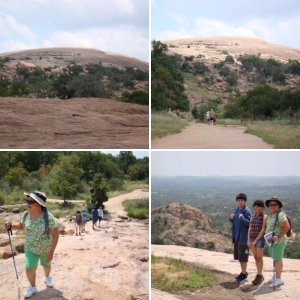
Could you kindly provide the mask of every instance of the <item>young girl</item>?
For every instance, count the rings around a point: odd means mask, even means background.
[[[251,217],[249,229],[248,234],[248,245],[252,252],[255,259],[257,270],[257,274],[255,278],[252,282],[253,285],[257,285],[261,284],[264,280],[262,273],[263,267],[263,252],[265,244],[264,236],[266,225],[267,216],[264,212],[264,202],[260,200],[256,200],[253,205],[254,213]]]
[[[80,236],[81,234],[82,220],[81,211],[77,211],[76,213],[75,220],[75,231],[77,237],[79,233]]]

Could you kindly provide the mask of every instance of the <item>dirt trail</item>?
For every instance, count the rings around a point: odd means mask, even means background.
[[[248,296],[253,297],[258,300],[266,300],[287,299],[296,300],[300,299],[300,260],[292,259],[283,259],[284,267],[282,277],[285,283],[282,287],[278,287],[273,293],[273,289],[269,288],[266,282],[272,275],[272,259],[265,257],[264,260],[264,271],[265,281],[262,285],[254,287],[250,284],[256,274],[256,269],[254,259],[251,255],[248,265],[249,280],[240,286],[234,285],[234,278],[240,271],[240,267],[238,262],[234,261],[232,255],[218,252],[213,252],[205,250],[193,248],[169,245],[151,245],[151,251],[153,255],[165,257],[170,257],[183,260],[209,269],[224,272],[233,276],[231,282],[224,282],[219,286],[219,290],[224,289],[232,291],[232,290],[241,288],[245,297],[240,299],[247,299]],[[173,300],[175,296],[171,295],[170,297],[164,295],[159,291],[155,290],[155,294],[158,297],[152,297],[153,300],[158,300],[162,299],[169,300]],[[212,295],[208,294],[208,296],[203,298],[204,299],[219,299],[207,297]],[[230,297],[224,299],[232,299]],[[210,292],[215,294],[215,291]]]
[[[148,138],[149,125],[148,122],[148,106],[121,102],[109,99],[81,98],[65,100],[51,99],[9,98],[0,98],[0,132],[1,148],[36,149],[73,149],[136,148],[147,148],[149,143]]]
[[[148,197],[148,192],[137,190],[130,193],[109,199],[106,206],[109,212],[108,221],[102,221],[101,228],[92,231],[91,221],[86,224],[86,233],[81,236],[67,235],[60,237],[52,265],[52,275],[54,279],[55,288],[46,288],[43,282],[43,271],[40,265],[37,271],[37,287],[39,292],[30,299],[36,300],[52,299],[57,300],[67,299],[65,300],[77,299],[81,300],[104,299],[124,300],[139,299],[143,300],[149,299],[148,284],[149,277],[148,256],[148,221],[138,221],[134,220],[128,221],[119,219],[117,215],[126,215],[120,203],[127,199],[143,198]],[[0,291],[1,299],[17,299],[18,291],[18,286],[13,266],[12,258],[0,261]],[[23,299],[23,293],[28,284],[26,279],[24,267],[24,254],[15,257],[20,280],[21,299]],[[74,224],[59,220],[62,225],[66,226],[66,230],[74,228]]]
[[[167,136],[162,138],[152,139],[152,148],[157,149],[269,149],[274,147],[266,143],[256,136],[244,133],[246,128],[242,126],[224,126],[220,125],[214,126],[208,126],[207,124],[191,123],[181,133]]]

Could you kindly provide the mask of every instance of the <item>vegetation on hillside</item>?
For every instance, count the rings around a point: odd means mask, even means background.
[[[190,291],[202,288],[207,286],[211,286],[215,279],[213,275],[209,274],[208,271],[189,265],[188,263],[178,259],[158,257],[152,255],[151,264],[151,280],[153,288],[159,289],[165,291]]]
[[[116,98],[128,102],[149,105],[148,80],[148,72],[137,69],[131,67],[119,68],[111,66],[105,66],[100,63],[96,64],[79,65],[75,63],[70,63],[67,67],[61,68],[56,66],[44,68],[38,67],[30,68],[25,65],[19,64],[16,67],[15,73],[12,77],[6,69],[6,64],[10,58],[1,58],[0,63],[0,97],[22,97],[55,98],[68,99],[76,97],[83,97]]]
[[[128,214],[128,216],[133,218],[140,219],[148,219],[149,217],[149,199],[136,199],[134,200],[126,200],[122,202],[123,205]]]
[[[0,205],[24,203],[24,191],[40,190],[46,193],[49,197],[59,198],[64,200],[75,199],[79,199],[86,200],[87,208],[102,205],[108,198],[108,192],[123,190],[127,182],[147,181],[149,176],[149,164],[148,157],[140,159],[136,158],[131,151],[121,151],[119,155],[115,156],[98,152],[74,152],[26,151],[14,152],[0,152]]]

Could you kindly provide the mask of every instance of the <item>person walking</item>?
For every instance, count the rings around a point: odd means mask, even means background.
[[[88,216],[88,214],[84,208],[81,214],[82,218],[82,231],[80,232],[84,233],[85,231],[85,226],[87,222]]]
[[[209,112],[210,120],[210,125],[214,125],[214,124],[216,121],[216,114],[214,110],[212,108]]]
[[[30,194],[24,193],[26,195],[27,209],[22,215],[20,224],[14,224],[8,223],[5,225],[6,229],[20,230],[25,228],[25,265],[27,278],[30,284],[23,295],[26,299],[37,293],[36,282],[36,271],[39,260],[43,267],[45,276],[44,281],[47,287],[53,287],[53,280],[50,276],[51,270],[51,263],[58,242],[59,236],[58,225],[56,220],[52,214],[47,210],[46,203],[47,198],[45,194],[39,191],[35,191]]]
[[[229,220],[232,224],[232,234],[233,250],[234,260],[238,260],[240,262],[241,272],[236,278],[237,282],[240,283],[247,280],[248,276],[247,269],[247,265],[249,254],[249,248],[247,244],[248,239],[249,221],[250,223],[251,213],[250,209],[246,205],[247,197],[245,193],[241,193],[236,196],[236,207],[233,213],[230,214]]]
[[[256,200],[253,204],[254,212],[251,217],[250,222],[248,234],[248,247],[250,248],[255,260],[257,270],[257,274],[255,278],[252,282],[253,285],[258,285],[265,281],[262,273],[263,269],[263,254],[265,243],[264,235],[266,226],[267,215],[264,212],[264,202],[261,200]]]
[[[276,197],[272,197],[265,202],[265,205],[269,208],[270,214],[267,218],[266,227],[266,233],[272,232],[272,244],[269,248],[269,252],[274,261],[275,271],[275,278],[271,279],[269,287],[273,288],[285,284],[281,277],[283,269],[283,257],[286,245],[287,245],[287,238],[286,233],[289,231],[290,227],[287,217],[284,211],[282,211],[283,203]]]
[[[95,229],[95,225],[97,222],[99,217],[97,208],[95,208],[97,207],[93,208],[91,212],[92,218],[92,227],[94,231]]]
[[[103,208],[100,206],[98,210],[98,222],[99,220],[98,227],[100,228],[101,219],[102,221],[104,216]]]
[[[82,217],[81,212],[79,209],[76,213],[75,218],[75,232],[76,236],[81,235],[82,225]]]

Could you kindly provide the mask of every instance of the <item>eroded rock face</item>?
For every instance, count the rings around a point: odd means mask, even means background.
[[[220,233],[213,228],[212,221],[201,211],[189,205],[173,203],[154,209],[152,212],[152,235],[155,235],[162,243],[167,244],[186,246],[224,252],[226,250],[231,249],[231,241],[229,236]]]

